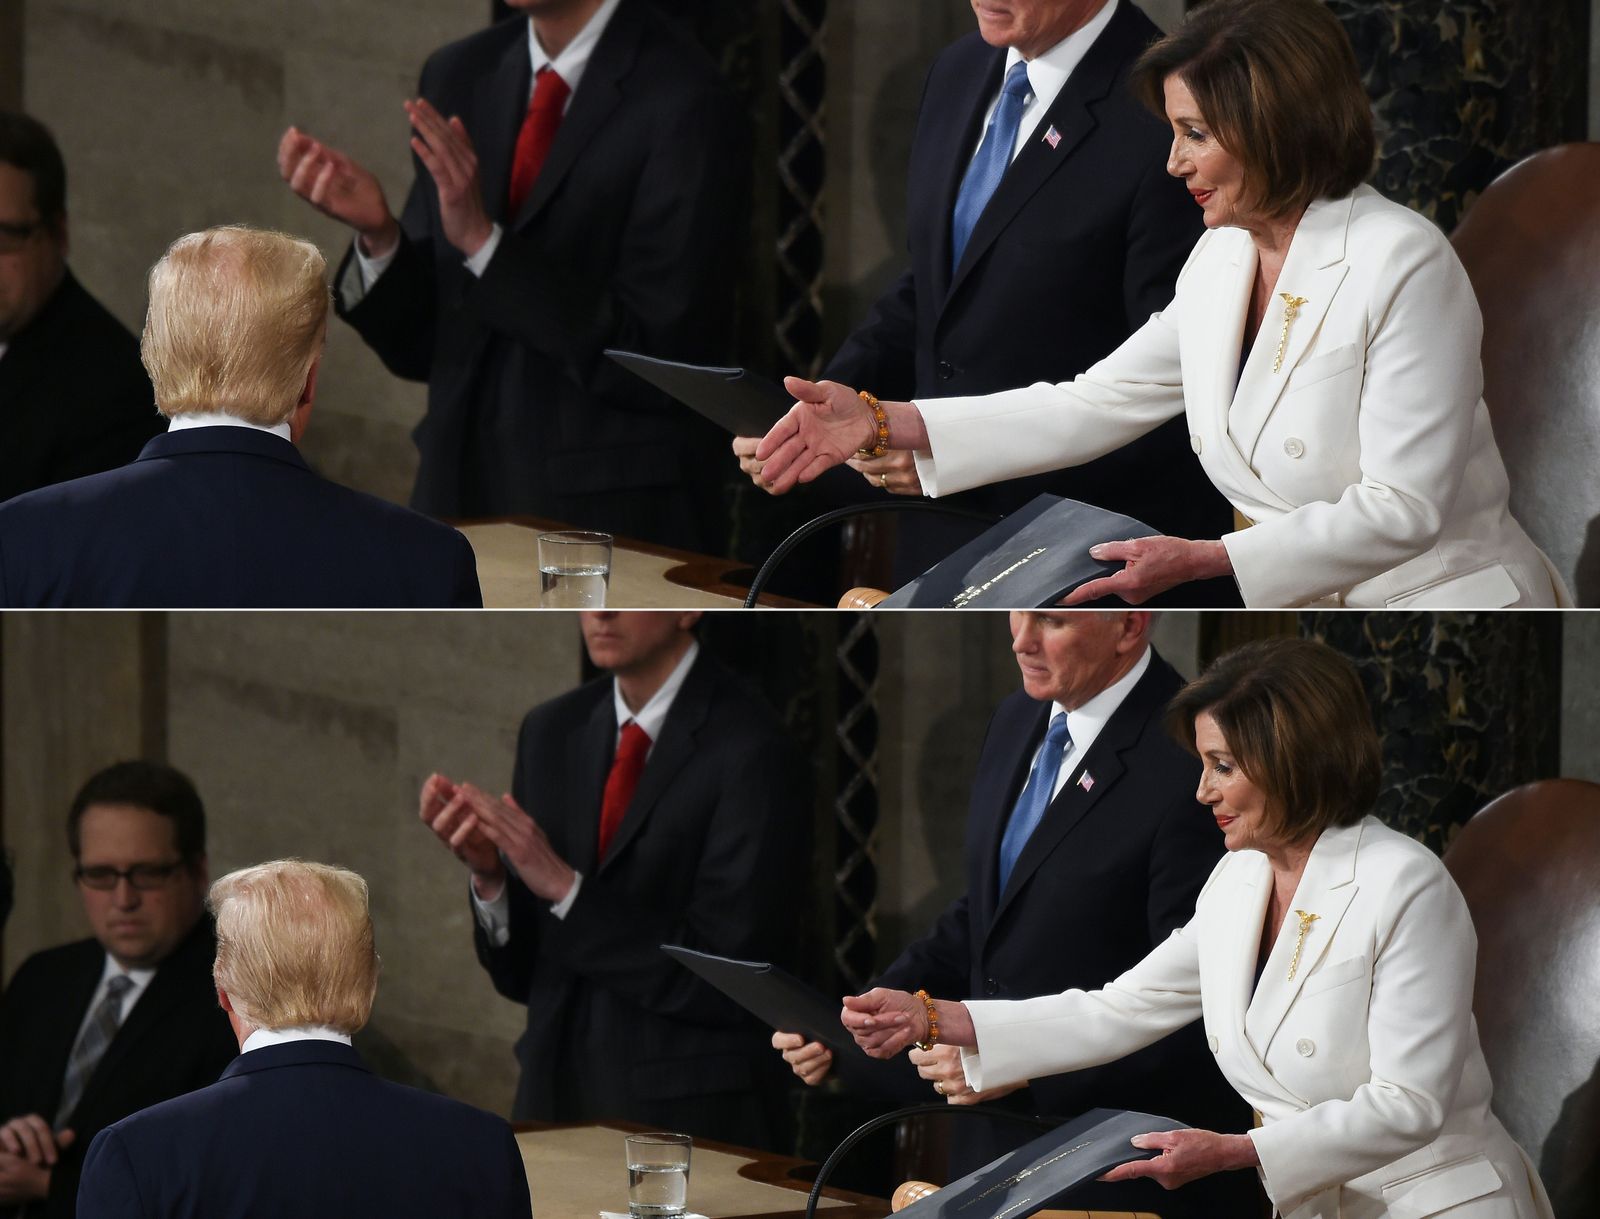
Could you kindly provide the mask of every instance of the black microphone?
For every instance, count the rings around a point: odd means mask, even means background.
[[[985,514],[918,499],[875,501],[833,509],[800,525],[779,544],[763,564],[752,581],[742,608],[754,608],[761,592],[775,570],[796,546],[822,529],[857,517],[879,512],[929,512],[992,526],[1002,518],[992,514]]]

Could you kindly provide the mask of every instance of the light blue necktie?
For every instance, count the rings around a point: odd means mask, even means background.
[[[1043,744],[1034,763],[1027,782],[1012,812],[1001,843],[999,862],[999,893],[1003,894],[1012,871],[1026,843],[1042,819],[1045,810],[1051,801],[1066,747],[1071,744],[1066,712],[1057,712],[1052,719]]]
[[[979,218],[998,186],[1011,160],[1025,104],[1030,88],[1025,62],[1019,60],[1007,73],[999,99],[983,140],[963,179],[952,216],[952,275],[959,266],[966,247]]]

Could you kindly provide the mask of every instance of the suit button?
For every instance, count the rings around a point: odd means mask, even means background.
[[[1299,439],[1291,437],[1285,440],[1283,445],[1283,449],[1286,455],[1293,459],[1297,459],[1303,456],[1304,452],[1304,445]]]
[[[1001,988],[999,983],[995,980],[991,978],[985,980],[983,988],[986,996],[993,996],[999,994]]]
[[[1191,434],[1190,440],[1192,451],[1197,455],[1201,453],[1202,449],[1202,440],[1199,434]]]
[[[1214,1035],[1209,1035],[1207,1039],[1209,1050],[1214,1054],[1218,1053],[1219,1049],[1219,1043],[1218,1038]]]
[[[1304,1057],[1311,1057],[1315,1052],[1315,1045],[1312,1040],[1305,1038],[1301,1038],[1296,1043],[1296,1049],[1299,1054]]]
[[[936,373],[940,380],[949,380],[954,377],[956,371],[951,364],[945,361],[939,361],[936,366]]]

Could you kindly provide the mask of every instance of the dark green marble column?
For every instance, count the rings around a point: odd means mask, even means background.
[[[1559,765],[1561,615],[1506,611],[1494,613],[1302,613],[1301,632],[1335,647],[1358,664],[1383,744],[1384,782],[1375,813],[1388,824],[1442,852],[1462,824],[1491,799],[1520,784],[1556,775]]]
[[[1586,138],[1590,3],[1581,0],[1327,0],[1350,34],[1380,125],[1380,161],[1372,184],[1388,197],[1428,215],[1449,233],[1489,181],[1521,158],[1550,145]]]

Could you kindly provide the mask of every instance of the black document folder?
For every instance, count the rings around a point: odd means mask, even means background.
[[[1119,1164],[1156,1157],[1160,1151],[1134,1148],[1129,1139],[1138,1134],[1188,1128],[1182,1123],[1162,1117],[1131,1111],[1095,1109],[898,1211],[896,1219],[1021,1219],[1068,1195],[1074,1187],[1091,1181]]]
[[[685,364],[616,349],[606,349],[604,355],[736,436],[762,437],[794,405],[794,399],[777,383],[743,369]]]
[[[1153,536],[1160,532],[1133,518],[1060,497],[1043,494],[1011,514],[878,604],[882,608],[1037,608],[1053,605],[1084,582],[1120,571],[1124,563],[1094,560],[1087,552],[1094,544]]]
[[[871,1058],[858,1046],[840,1022],[841,1003],[770,963],[745,961],[713,955],[674,945],[661,945],[664,952],[701,977],[774,1030],[799,1033],[830,1048],[836,1056],[860,1060],[853,1065],[858,1075],[883,1076],[886,1086],[902,1080],[907,1074],[904,1063]]]

